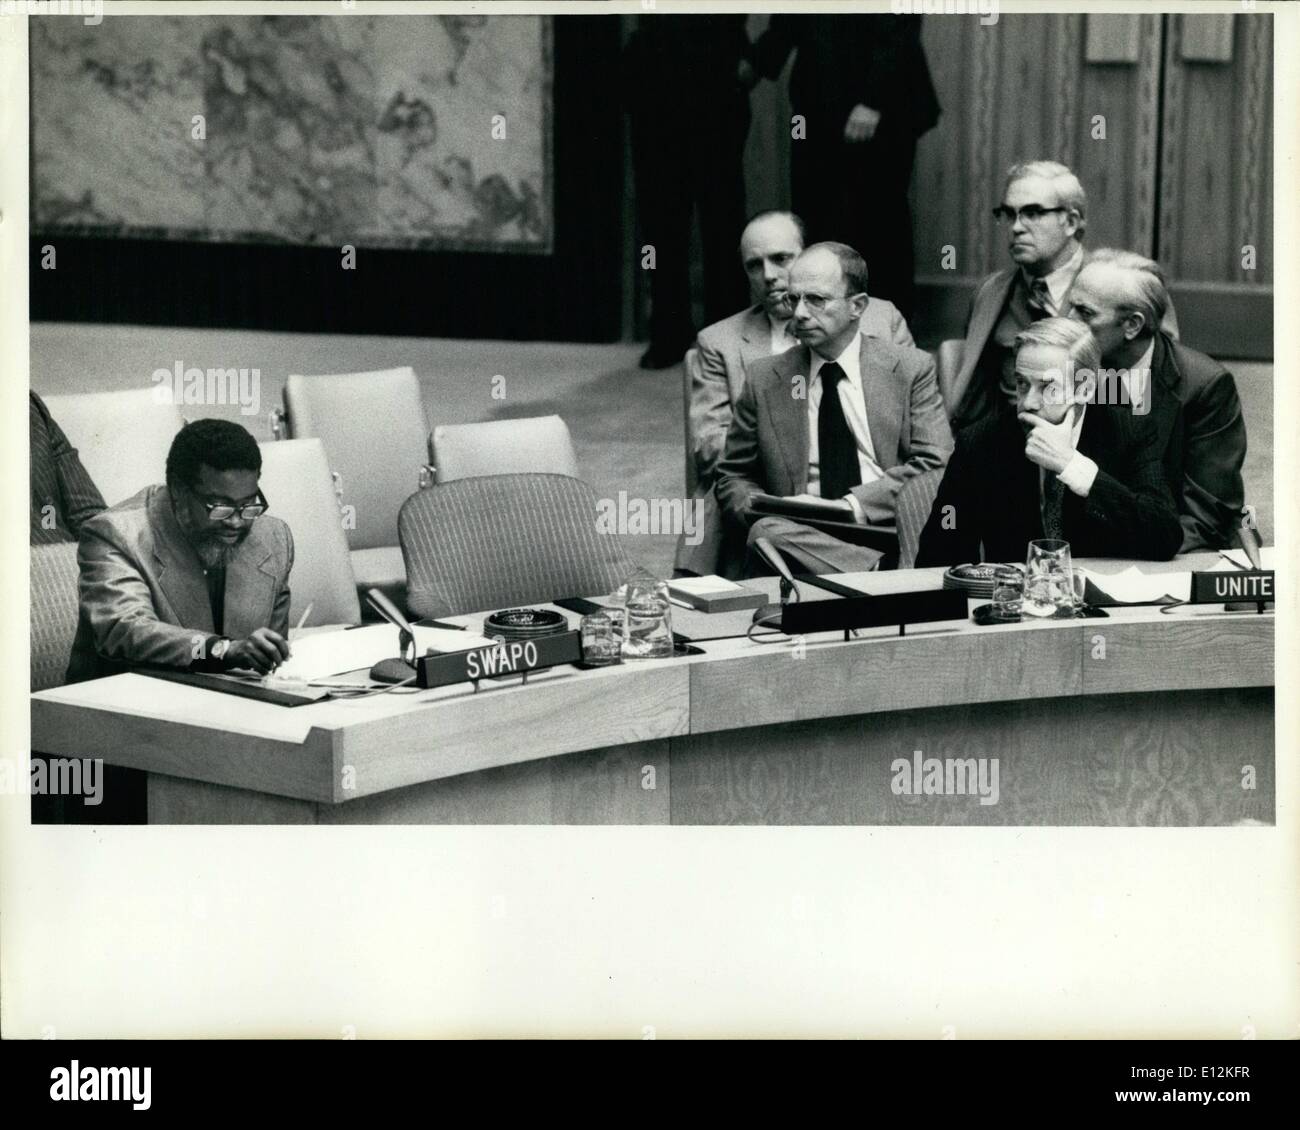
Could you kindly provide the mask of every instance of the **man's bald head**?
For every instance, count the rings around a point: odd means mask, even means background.
[[[762,305],[772,318],[787,319],[791,310],[785,300],[789,266],[803,249],[803,225],[799,217],[790,212],[773,210],[759,213],[747,224],[741,236],[740,251],[742,262],[750,285],[751,301]]]

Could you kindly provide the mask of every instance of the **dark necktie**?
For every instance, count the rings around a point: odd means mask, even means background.
[[[849,493],[850,488],[861,483],[861,476],[857,446],[844,414],[838,390],[839,384],[846,374],[836,362],[827,362],[820,368],[822,394],[818,412],[818,437],[820,486],[821,498],[838,499]]]
[[[1035,277],[1031,284],[1027,304],[1031,320],[1036,321],[1048,317],[1050,312],[1049,305],[1051,301],[1050,292],[1046,279],[1042,277]]]
[[[1042,478],[1042,505],[1043,533],[1045,538],[1056,539],[1064,539],[1063,514],[1064,485],[1056,475],[1050,472],[1039,471]]]

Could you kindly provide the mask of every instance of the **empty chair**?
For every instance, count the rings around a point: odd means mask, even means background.
[[[339,477],[340,495],[349,522],[345,527],[358,587],[379,587],[399,599],[405,581],[397,535],[397,515],[405,499],[420,486],[427,469],[429,432],[418,382],[412,368],[406,366],[394,369],[338,375],[290,375],[284,391],[290,437],[321,439],[332,471]]]
[[[435,427],[432,442],[436,483],[443,483],[464,478],[513,473],[547,473],[578,477],[578,466],[568,427],[558,415],[521,418]]]
[[[952,403],[953,388],[963,361],[965,343],[963,339],[950,339],[941,342],[935,355],[938,385],[941,397],[951,419],[957,406]]]
[[[117,504],[147,486],[164,482],[166,458],[173,439],[184,423],[180,410],[174,403],[158,401],[153,388],[43,397],[52,418],[57,422],[79,454],[82,463],[109,506]]]
[[[289,581],[291,593],[290,624],[295,626],[304,610],[311,605],[310,626],[361,623],[361,614],[347,541],[328,463],[321,440],[312,438],[259,444],[263,459],[260,487],[270,506],[270,513],[287,522],[294,540],[294,561]]]
[[[547,601],[556,598],[605,594],[622,584],[635,567],[622,548],[618,535],[597,530],[597,502],[591,487],[576,478],[551,474],[510,474],[456,480],[413,494],[401,509],[399,530],[408,579],[407,606],[415,616],[436,617]]]
[[[79,576],[76,542],[62,542],[31,547],[31,593],[30,616],[31,660],[30,666],[31,688],[32,692],[63,685],[77,624],[79,604]]]

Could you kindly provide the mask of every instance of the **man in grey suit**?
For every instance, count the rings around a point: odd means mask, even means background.
[[[692,389],[690,411],[696,481],[694,497],[703,500],[703,534],[698,545],[692,546],[680,539],[675,564],[677,571],[701,575],[718,572],[725,576],[738,576],[743,560],[743,544],[726,537],[713,488],[732,413],[743,386],[747,366],[796,346],[786,288],[790,266],[804,248],[802,219],[790,212],[775,210],[757,213],[746,226],[740,239],[740,254],[754,305],[700,331],[691,368]],[[860,321],[862,334],[909,347],[915,345],[906,322],[896,307],[888,300],[871,298]]]
[[[950,387],[943,390],[944,405],[955,432],[1016,401],[1013,344],[1017,335],[1037,320],[1067,314],[1066,295],[1084,261],[1083,242],[1087,224],[1087,196],[1075,173],[1056,161],[1038,160],[1013,165],[1008,171],[1001,202],[992,213],[1006,239],[1012,265],[985,278],[975,292],[968,321],[960,367]],[[1171,304],[1162,328],[1177,340],[1178,326]]]
[[[795,501],[828,503],[841,512],[843,522],[884,527],[894,524],[896,495],[909,477],[944,466],[954,444],[939,394],[933,358],[922,351],[864,336],[860,324],[868,303],[866,265],[856,251],[844,244],[830,242],[811,245],[790,267],[787,298],[799,347],[751,364],[733,415],[715,489],[727,519],[748,531],[748,545],[765,536],[804,571],[820,573],[873,569],[883,554],[786,517],[757,517],[750,505],[759,492]]]
[[[243,427],[228,421],[203,418],[186,426],[176,435],[167,458],[166,484],[151,486],[85,522],[79,543],[80,611],[67,679],[71,683],[143,665],[205,671],[239,668],[265,673],[288,657],[289,576],[293,561],[293,539],[285,522],[263,515],[268,505],[258,486],[262,457],[256,441]]]

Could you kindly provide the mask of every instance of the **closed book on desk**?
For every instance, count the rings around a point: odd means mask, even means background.
[[[708,613],[716,613],[758,608],[768,601],[767,595],[758,590],[744,587],[716,575],[677,578],[668,582],[668,590],[671,597],[695,609]]]

